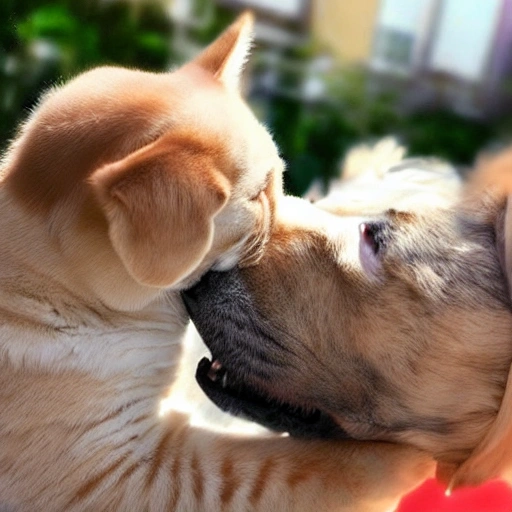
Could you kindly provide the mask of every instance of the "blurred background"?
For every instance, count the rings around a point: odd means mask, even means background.
[[[13,136],[17,123],[26,117],[41,91],[91,66],[108,63],[164,71],[189,59],[211,40],[243,9],[252,8],[257,15],[256,44],[248,70],[247,95],[258,116],[270,128],[287,162],[286,187],[290,193],[302,194],[315,179],[323,186],[338,173],[345,152],[355,144],[393,134],[409,148],[410,155],[431,155],[446,158],[462,168],[470,165],[481,151],[491,151],[510,142],[512,131],[512,33],[512,0],[80,0],[1,0],[0,11],[0,148]]]

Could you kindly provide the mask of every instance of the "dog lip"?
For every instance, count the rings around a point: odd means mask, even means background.
[[[211,353],[211,360],[204,358],[197,364],[196,381],[209,399],[223,411],[258,423],[276,432],[287,432],[294,437],[313,438],[345,438],[349,437],[329,413],[300,402],[289,403],[279,397],[281,390],[277,383],[290,352],[273,338],[268,325],[260,318],[243,286],[238,271],[236,269],[226,272],[209,271],[191,288],[182,292],[183,300],[190,316]],[[271,358],[265,347],[273,349],[273,355],[279,349],[277,356]]]
[[[226,369],[217,359],[202,358],[198,365],[196,372],[196,380],[203,391],[215,405],[225,412],[256,422],[271,430],[278,432],[285,432],[295,437],[314,439],[346,439],[350,438],[346,431],[334,420],[332,416],[318,409],[282,402],[268,394],[246,384],[240,380],[232,380],[233,372],[229,372],[229,377]]]

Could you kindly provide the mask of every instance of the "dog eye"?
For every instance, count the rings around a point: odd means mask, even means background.
[[[265,185],[261,188],[253,195],[248,199],[251,201],[256,201],[260,199],[262,194],[263,194],[266,187],[266,182]]]
[[[371,251],[375,255],[379,254],[385,246],[384,229],[384,222],[367,222],[360,225],[361,242],[365,244]]]
[[[382,253],[385,249],[387,244],[387,225],[383,222],[364,222],[359,225],[359,253],[361,266],[364,272],[370,277],[376,277],[381,273],[382,259]]]
[[[250,201],[255,201],[260,199],[262,194],[266,193],[265,192],[268,188],[270,184],[272,177],[273,173],[273,169],[267,173],[267,174],[263,184],[256,194],[253,195],[250,199]]]
[[[259,190],[255,195],[250,198],[250,201],[258,201],[261,197],[263,193],[264,195],[264,190]]]

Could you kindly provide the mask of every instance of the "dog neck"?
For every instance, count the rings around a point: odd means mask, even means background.
[[[110,246],[103,240],[92,241],[76,237],[77,244],[98,249],[96,255],[89,252],[80,255],[81,245],[67,247],[64,240],[65,230],[78,229],[75,222],[59,228],[59,236],[51,233],[51,225],[29,215],[12,200],[0,186],[0,260],[3,264],[0,268],[0,317],[8,319],[2,326],[2,340],[8,341],[7,365],[21,365],[32,371],[42,371],[45,367],[69,369],[75,367],[99,377],[106,377],[105,372],[124,374],[128,377],[156,368],[167,368],[162,374],[162,386],[167,385],[173,367],[178,359],[179,348],[188,320],[178,292],[149,289],[134,282],[115,261],[116,255],[103,248]],[[145,333],[143,338],[125,336],[128,329]],[[101,282],[110,291],[101,295],[95,292]],[[81,233],[83,237],[101,236],[96,231]],[[117,357],[123,346],[127,349],[125,357]]]

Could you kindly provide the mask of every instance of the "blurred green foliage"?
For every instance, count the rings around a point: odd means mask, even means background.
[[[54,0],[50,2],[42,0],[1,0],[0,5],[0,115],[0,148],[12,134],[16,125],[33,105],[41,91],[54,84],[61,82],[83,70],[99,64],[114,64],[156,70],[165,68],[172,56],[170,41],[172,25],[163,3],[152,0],[140,0],[134,4],[121,0]]]
[[[417,155],[433,155],[450,161],[460,165],[468,165],[472,164],[476,154],[490,143],[492,139],[500,136],[495,127],[481,121],[464,118],[451,112],[441,110],[439,111],[426,111],[414,113],[404,119],[400,131],[401,139],[405,141],[411,153]]]
[[[319,178],[326,184],[332,176],[339,174],[339,167],[340,159],[347,149],[358,141],[357,132],[345,118],[329,104],[324,102],[307,105],[296,99],[279,97],[275,97],[270,100],[267,123],[287,165],[287,171],[284,176],[286,189],[291,193],[300,195],[304,193],[314,179]]]

